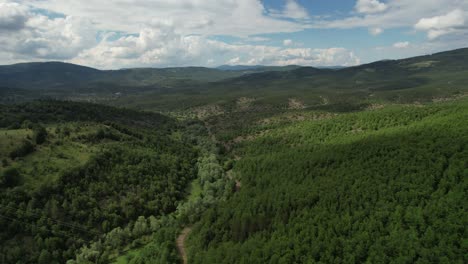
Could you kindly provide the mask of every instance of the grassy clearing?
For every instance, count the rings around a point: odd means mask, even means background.
[[[45,182],[53,182],[65,172],[75,169],[84,165],[98,148],[96,144],[92,144],[88,142],[83,142],[82,138],[93,134],[106,126],[88,123],[76,123],[70,122],[61,124],[51,124],[46,127],[47,133],[47,139],[43,144],[34,146],[34,151],[26,156],[13,159],[10,158],[10,153],[16,148],[25,140],[33,141],[33,131],[30,129],[4,129],[0,130],[0,159],[2,162],[0,165],[0,171],[12,167],[17,168],[21,175],[22,179],[22,184],[28,189],[35,189]]]
[[[32,136],[32,131],[28,129],[0,129],[0,157],[2,158],[6,158],[9,154],[22,140]]]
[[[134,258],[140,254],[140,250],[142,249],[133,249],[128,251],[123,255],[119,256],[113,263],[114,264],[126,264],[128,263]]]
[[[199,179],[194,179],[196,180],[193,180],[188,188],[188,192],[189,194],[187,198],[187,201],[192,201],[199,197],[201,197],[200,196],[202,192],[202,188],[200,184]]]
[[[21,173],[27,176],[24,183],[27,187],[34,188],[44,181],[52,182],[58,179],[64,172],[80,167],[86,163],[95,149],[94,147],[74,142],[67,142],[62,145],[51,145],[40,147],[33,153],[22,159],[15,162],[15,166],[19,167]]]

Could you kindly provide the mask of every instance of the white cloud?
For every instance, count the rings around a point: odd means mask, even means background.
[[[429,39],[434,39],[446,34],[456,31],[458,27],[459,28],[464,26],[466,21],[467,13],[459,9],[456,9],[444,15],[431,17],[432,18],[423,18],[418,21],[414,26],[417,30],[421,30],[426,31]]]
[[[283,40],[283,45],[285,46],[289,46],[293,44],[293,41],[290,39],[287,39]]]
[[[258,37],[251,37],[245,38],[245,40],[255,42],[263,42],[268,41],[271,39],[264,37],[260,37],[256,36]]]
[[[41,1],[33,0],[23,0],[33,6],[72,16],[92,18],[98,28],[104,30],[119,31],[129,33],[138,33],[142,28],[163,23],[171,23],[177,28],[178,32],[183,34],[220,35],[228,34],[232,36],[243,37],[261,34],[284,32],[296,32],[301,30],[306,26],[302,23],[271,17],[260,0],[127,0],[45,0]],[[285,11],[285,15],[297,17],[302,17],[301,9],[287,8],[294,5],[287,4]]]
[[[284,10],[277,14],[282,18],[269,16],[261,1],[257,0],[123,0],[104,1],[90,0],[86,1],[70,0],[46,0],[40,1],[24,0],[21,4],[0,0],[2,7],[0,14],[0,26],[14,32],[0,35],[1,48],[0,57],[1,62],[12,62],[38,60],[62,60],[100,68],[112,69],[126,67],[156,66],[160,67],[197,65],[214,66],[223,64],[270,65],[281,65],[298,64],[315,66],[348,65],[357,65],[360,61],[351,51],[341,48],[319,49],[286,47],[293,44],[292,40],[284,40],[285,47],[280,47],[256,44],[231,44],[211,38],[215,35],[222,34],[239,37],[244,42],[266,41],[270,39],[254,35],[303,30],[304,24],[283,19],[304,19],[308,17],[306,10],[294,1],[287,1]],[[37,8],[42,8],[50,12],[57,12],[65,15],[51,18]]]
[[[388,0],[386,3],[387,8],[383,11],[379,13],[371,13],[352,15],[342,19],[320,20],[313,22],[312,27],[317,28],[337,28],[344,29],[364,27],[365,28],[380,28],[384,30],[392,28],[413,27],[422,18],[439,16],[444,15],[456,9],[464,10],[466,12],[468,9],[468,1],[464,0]]]
[[[369,31],[370,34],[374,36],[381,35],[379,34],[383,33],[384,30],[382,28],[378,27],[373,27],[375,28],[370,28]]]
[[[359,64],[360,60],[351,51],[341,48],[320,49],[302,48],[283,48],[263,45],[229,44],[202,36],[185,36],[177,33],[174,27],[169,25],[161,25],[157,28],[145,28],[136,36],[127,36],[111,41],[109,37],[103,39],[97,46],[82,52],[71,62],[102,68],[116,68],[142,66],[152,67],[157,66],[183,66],[192,65],[213,66],[225,64],[260,65],[286,65],[295,64],[316,66],[349,65]],[[213,58],[208,64],[206,58]]]
[[[467,18],[468,0],[357,0],[354,11],[350,10],[348,17],[335,19],[333,15],[310,16],[305,8],[296,0],[285,0],[281,10],[268,10],[262,0],[43,0],[0,0],[0,63],[34,60],[65,60],[107,68],[142,66],[167,66],[200,65],[209,66],[223,64],[238,57],[239,63],[278,65],[288,64],[325,65],[355,64],[360,61],[351,51],[338,48],[322,49],[304,48],[298,43],[286,41],[276,47],[267,45],[268,35],[301,31],[308,28],[367,28],[370,35],[378,35],[392,28],[405,29],[407,33],[413,34],[417,31],[427,33],[430,43],[425,50],[450,48],[466,46],[468,33]],[[400,54],[418,51],[414,42],[406,49],[397,49],[391,45],[387,48]],[[227,34],[229,41],[220,41]],[[47,17],[47,12],[59,14]]]
[[[358,0],[355,7],[356,11],[360,13],[377,13],[385,11],[387,9],[387,5],[384,3],[380,2],[377,0]]]
[[[96,44],[96,37],[97,31],[93,29],[93,25],[89,20],[70,16],[62,18],[61,17],[52,19],[46,16],[35,13],[27,6],[21,5],[15,3],[3,1],[0,5],[0,46],[2,46],[3,54],[0,58],[7,61],[40,60],[64,60],[73,58],[84,49],[92,47]],[[9,32],[1,32],[5,30]]]
[[[240,58],[238,57],[234,57],[236,58],[233,58],[226,62],[228,63],[225,64],[230,65],[239,65],[240,61]]]
[[[401,49],[408,48],[410,44],[409,42],[396,42],[398,43],[394,43],[393,46],[394,48]]]
[[[386,6],[385,10],[375,13],[350,13],[350,15],[344,18],[334,19],[324,19],[313,21],[311,27],[316,28],[336,28],[340,29],[367,28],[370,34],[381,33],[377,28],[386,31],[390,29],[396,29],[407,34],[415,34],[417,31],[426,32],[431,45],[426,45],[424,51],[429,53],[457,48],[466,47],[468,42],[468,27],[467,23],[468,17],[468,0],[388,0],[383,2]],[[377,56],[373,54],[373,59],[378,59],[384,56],[396,58],[402,55],[408,56],[421,54],[421,50],[408,48],[404,49],[396,49],[392,47],[393,53],[381,53]],[[410,46],[421,46],[426,43],[418,43]]]
[[[309,15],[307,11],[304,7],[299,4],[298,4],[296,0],[285,0],[285,3],[284,10],[280,11],[274,10],[270,10],[270,11],[274,16],[284,18],[298,19],[299,20],[304,19],[308,19]]]
[[[442,29],[460,26],[464,25],[465,19],[463,10],[457,9],[445,15],[433,17],[431,18],[426,18],[420,19],[418,23],[414,26],[418,29],[424,30],[437,29]]]
[[[282,48],[267,46],[253,46],[245,45],[243,46],[233,46],[225,47],[231,52],[244,55],[239,57],[238,64],[253,65],[274,65],[278,66],[293,65],[326,66],[334,66],[338,65],[349,66],[360,64],[360,59],[352,52],[346,49],[342,48],[314,49],[308,48]]]
[[[0,31],[5,31],[18,30],[24,28],[26,22],[28,18],[27,8],[16,3],[10,2],[0,2]]]

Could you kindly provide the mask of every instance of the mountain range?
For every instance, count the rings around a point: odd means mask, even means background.
[[[142,68],[115,70],[100,70],[72,64],[58,62],[28,63],[0,66],[0,93],[2,102],[13,102],[44,98],[105,102],[109,104],[141,107],[144,106],[157,111],[180,110],[203,106],[214,106],[229,110],[241,98],[247,98],[260,108],[282,107],[289,104],[292,99],[300,103],[301,107],[332,107],[336,105],[354,105],[373,104],[385,102],[410,103],[416,101],[426,101],[463,95],[468,90],[465,84],[468,73],[468,48],[398,60],[386,60],[345,68],[320,68],[300,66],[273,67],[267,66],[223,66],[216,69],[199,67],[163,68]]]

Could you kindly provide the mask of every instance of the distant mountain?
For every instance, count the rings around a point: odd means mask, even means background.
[[[254,70],[263,67],[262,65],[256,65],[252,66],[244,65],[222,65],[218,67],[215,68],[217,69],[227,71],[239,71],[250,70]]]
[[[333,69],[337,70],[347,68],[347,66],[319,66],[316,68],[325,69]]]
[[[356,81],[358,82],[392,80],[413,77],[431,72],[454,73],[468,70],[468,48],[427,55],[399,60],[384,60],[352,67],[341,68],[337,67],[322,68],[306,67],[297,67],[286,71],[253,73],[245,76],[235,78],[227,81],[260,81],[269,82],[276,79],[297,81],[303,78],[310,82],[310,77],[314,76],[317,78],[336,78],[337,82],[348,81]]]
[[[53,88],[58,86],[71,85],[82,85],[91,80],[100,78],[104,74],[100,71],[92,68],[72,64],[57,62],[45,62],[43,63],[36,62],[32,63],[24,63],[4,66],[0,66],[0,86],[10,87],[27,88],[41,87],[46,88]]]
[[[233,105],[237,105],[239,98],[249,98],[256,109],[269,109],[287,107],[291,102],[299,102],[304,107],[314,107],[318,109],[339,110],[359,109],[365,105],[385,102],[400,103],[426,102],[434,100],[464,96],[468,93],[468,49],[461,49],[429,55],[399,60],[388,60],[340,69],[323,69],[311,67],[301,67],[287,71],[269,71],[252,73],[194,87],[187,87],[167,95],[156,92],[152,95],[144,94],[144,100],[155,109],[199,107],[201,105],[222,105],[228,110],[233,109]]]
[[[433,91],[449,84],[452,90],[463,89],[468,75],[468,48],[399,60],[385,60],[357,66],[344,68],[334,67],[326,68],[303,67],[294,65],[281,67],[267,66],[246,66],[242,65],[230,66],[221,66],[215,69],[201,67],[159,68],[140,68],[104,71],[82,66],[60,62],[28,63],[0,66],[0,87],[54,91],[86,91],[91,94],[100,91],[114,92],[126,89],[130,92],[136,88],[161,89],[181,88],[186,90],[191,88],[190,93],[194,91],[214,89],[218,92],[223,91],[223,96],[242,90],[247,90],[255,88],[255,91],[264,93],[272,88],[286,92],[312,89],[322,89],[327,91],[340,89],[371,92],[389,90],[398,90],[421,87],[430,87]]]
[[[105,76],[105,77],[97,81],[101,82],[116,82],[120,84],[124,84],[130,86],[156,86],[173,87],[173,86],[190,84],[194,82],[210,82],[219,81],[228,78],[237,77],[242,75],[242,72],[229,72],[216,69],[201,67],[174,67],[170,68],[139,68],[111,71],[103,71]]]
[[[140,68],[104,71],[82,66],[67,63],[57,62],[34,62],[0,66],[0,87],[5,87],[31,89],[60,89],[83,88],[94,88],[106,86],[122,86],[143,87],[147,86],[170,87],[201,82],[212,82],[240,76],[246,74],[246,72],[238,71],[225,71],[217,69],[198,67],[162,68]]]
[[[259,72],[268,71],[285,71],[292,70],[302,67],[297,65],[279,66],[273,66],[253,65],[223,65],[216,68],[217,69],[225,71],[257,71],[255,72],[261,71]]]
[[[286,71],[298,68],[300,66],[272,67],[260,66],[256,67],[246,66],[236,66],[220,68],[190,67],[154,68],[139,68],[115,70],[99,70],[88,67],[67,63],[57,62],[33,62],[31,63],[25,63],[0,66],[0,87],[5,87],[31,89],[73,89],[94,88],[114,86],[139,87],[155,86],[156,87],[169,87],[189,85],[204,82],[214,82],[254,73],[269,71]]]

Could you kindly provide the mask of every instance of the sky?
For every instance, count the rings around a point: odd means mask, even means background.
[[[421,55],[459,48],[468,47],[468,0],[104,0],[0,0],[0,64],[8,64],[33,61],[63,61],[103,69],[115,69],[135,67],[165,67],[196,66],[215,67],[221,65],[258,65],[351,66],[386,59],[396,59]]]

